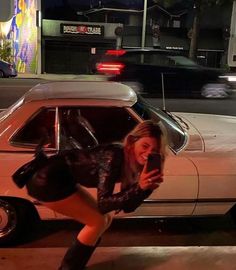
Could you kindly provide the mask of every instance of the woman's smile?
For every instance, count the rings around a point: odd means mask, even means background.
[[[159,148],[159,145],[157,140],[155,139],[157,138],[149,137],[144,137],[135,142],[134,147],[134,156],[137,163],[142,166],[145,164],[148,158],[148,155],[153,152],[158,152]]]

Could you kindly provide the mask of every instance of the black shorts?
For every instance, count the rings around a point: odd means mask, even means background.
[[[77,191],[76,182],[72,173],[71,172],[70,168],[66,162],[63,157],[57,156],[49,159],[47,165],[37,171],[31,179],[27,182],[26,187],[29,195],[38,200],[44,202],[51,202],[61,200],[66,198],[71,195]]]

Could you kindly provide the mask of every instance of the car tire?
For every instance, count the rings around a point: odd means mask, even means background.
[[[223,88],[218,87],[220,88],[215,88],[214,85],[209,87],[206,87],[210,85],[211,84],[209,84],[205,86],[204,86],[201,91],[201,95],[202,97],[210,99],[210,98],[214,99],[217,98],[224,99],[229,97],[228,93],[227,92],[226,88],[222,87]]]
[[[230,214],[236,225],[236,206],[235,204],[231,210],[230,209]]]
[[[37,212],[33,205],[29,202],[22,199],[14,198],[0,198],[0,245],[5,245],[12,244],[19,241],[24,237],[25,238],[27,232],[32,231],[28,228],[30,227],[31,229],[37,219],[40,220]]]
[[[4,78],[4,74],[2,70],[0,70],[0,78]]]

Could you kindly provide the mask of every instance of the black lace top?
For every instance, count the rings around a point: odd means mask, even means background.
[[[120,181],[122,169],[124,162],[124,158],[123,147],[118,144],[109,144],[111,145],[100,146],[87,150],[72,150],[64,151],[62,154],[70,168],[75,178],[76,182],[87,187],[97,187],[98,191],[98,205],[101,212],[106,213],[115,210],[122,210],[125,212],[133,212],[143,201],[146,198],[151,194],[152,190],[147,190],[145,191],[141,189],[136,181],[126,189],[117,193],[113,193],[116,182]]]

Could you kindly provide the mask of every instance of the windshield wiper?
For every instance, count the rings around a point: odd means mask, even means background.
[[[168,111],[164,110],[162,111],[164,112],[176,122],[179,123],[179,122],[183,124],[186,129],[189,130],[189,125],[180,117]]]

